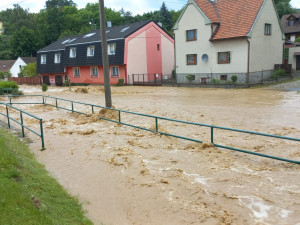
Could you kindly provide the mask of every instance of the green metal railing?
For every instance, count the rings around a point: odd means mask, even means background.
[[[44,140],[43,127],[42,123],[43,123],[42,119],[31,114],[15,107],[10,104],[0,102],[0,105],[4,105],[6,113],[4,113],[0,112],[0,115],[6,117],[7,121],[8,128],[11,128],[11,121],[12,121],[20,125],[21,125],[22,135],[22,137],[25,137],[25,129],[26,129],[40,137],[41,137],[42,146],[42,150],[46,149],[45,148]],[[30,128],[24,124],[23,115],[26,115],[30,117],[39,121],[40,131],[40,133],[37,132]],[[19,112],[19,115],[20,121],[17,120],[10,116],[9,108],[13,109]]]
[[[187,137],[164,132],[159,130],[159,121],[169,121],[178,123],[210,128],[210,140],[212,144],[217,147],[244,153],[272,159],[293,163],[300,165],[300,161],[297,161],[289,159],[273,156],[260,153],[254,152],[232,147],[219,144],[215,142],[215,138],[214,136],[215,130],[223,130],[241,133],[267,137],[286,140],[300,142],[300,138],[295,138],[262,133],[243,130],[229,128],[199,123],[185,121],[150,115],[117,109],[86,103],[59,98],[50,96],[36,95],[28,95],[30,96],[41,97],[41,102],[27,104],[43,104],[51,106],[72,112],[88,115],[88,113],[77,111],[74,104],[76,104],[90,107],[91,113],[94,113],[96,108],[106,109],[118,112],[118,120],[109,119],[104,117],[98,116],[101,119],[112,122],[117,123],[131,127],[136,128],[169,136],[199,143],[203,143],[203,141],[201,140],[190,138]],[[128,123],[122,122],[122,114],[128,114],[150,118],[153,118],[155,123],[155,130],[151,129],[134,125]],[[60,101],[63,102],[70,103],[69,108],[62,107],[59,103]],[[12,96],[8,96],[9,98],[10,104],[25,104],[23,103],[12,103]],[[53,99],[55,103],[51,104],[47,103],[47,99]]]

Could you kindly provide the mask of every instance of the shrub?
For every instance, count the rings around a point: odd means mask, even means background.
[[[191,81],[195,80],[195,75],[186,75],[187,80],[191,82]]]
[[[0,84],[0,94],[16,94],[18,93],[18,89],[19,87],[17,83],[13,81],[1,81]]]
[[[232,83],[236,84],[234,83],[236,83],[238,78],[236,77],[238,76],[235,75],[231,76],[231,79]]]
[[[0,71],[0,79],[4,79],[12,76],[11,72],[6,72]]]
[[[275,70],[272,75],[271,78],[276,80],[281,76],[285,76],[286,75],[285,70],[281,69],[279,70]]]
[[[299,37],[295,39],[295,42],[300,42],[300,37]]]
[[[172,79],[175,79],[176,77],[176,71],[174,70],[172,70]]]
[[[118,81],[116,85],[117,86],[124,86],[124,79],[118,79]]]
[[[42,84],[42,91],[45,92],[49,89],[48,88],[47,84]]]
[[[63,84],[64,87],[66,87],[70,86],[70,84],[69,80],[65,80]]]
[[[212,83],[215,84],[220,84],[222,82],[220,80],[213,78]]]

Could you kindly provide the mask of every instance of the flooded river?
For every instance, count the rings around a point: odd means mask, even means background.
[[[40,140],[32,134],[28,134],[33,141],[30,146],[40,162],[44,164],[49,172],[73,195],[78,196],[88,216],[96,224],[128,225],[133,224],[148,225],[220,224],[299,224],[300,206],[300,166],[283,162],[216,148],[208,144],[200,144],[136,129],[97,119],[93,116],[80,116],[58,109],[36,105],[19,106],[31,113],[44,119],[44,124],[46,151],[40,151]],[[298,138],[300,137],[300,94],[295,91],[287,91],[280,89],[210,89],[155,87],[112,87],[112,97],[114,108],[175,119]],[[215,130],[215,143],[296,160],[300,160],[300,142],[295,142],[228,131]],[[103,87],[96,87],[64,88],[50,87],[47,95],[105,106]],[[210,128],[159,120],[159,127],[161,131],[210,142]],[[153,129],[155,123],[154,119],[122,114],[122,121],[135,125]],[[42,94],[39,87],[21,86],[25,94]],[[36,97],[25,97],[12,100],[16,102],[29,101],[38,101]],[[75,109],[90,113],[90,107],[75,105]],[[25,117],[27,124],[33,128],[38,128],[38,124]],[[59,106],[69,107],[69,103],[59,102]]]

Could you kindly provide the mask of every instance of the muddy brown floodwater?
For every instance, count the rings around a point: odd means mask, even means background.
[[[120,225],[139,224],[143,225],[210,224],[299,224],[300,206],[300,166],[283,162],[216,148],[208,144],[203,145],[132,128],[97,119],[96,115],[82,116],[47,106],[35,105],[19,105],[23,109],[44,119],[46,151],[40,151],[41,144],[39,138],[29,133],[28,134],[33,141],[30,146],[40,162],[44,164],[49,172],[72,194],[79,198],[90,219],[97,225]],[[300,95],[295,91],[286,92],[281,90],[263,89],[244,89],[238,90],[154,87],[112,87],[112,96],[114,108],[176,119],[299,138],[300,134]],[[295,142],[226,131],[216,130],[215,139],[217,143],[300,161],[299,142]],[[103,87],[73,87],[71,91],[67,88],[50,87],[47,95],[100,105],[105,105]],[[161,130],[210,142],[210,129],[171,122],[159,121]],[[122,121],[150,128],[154,126],[154,119],[122,114]],[[21,86],[25,94],[42,94],[39,87]],[[14,102],[36,102],[36,97],[13,98]],[[25,118],[26,124],[37,130],[38,124],[29,118]],[[89,108],[74,104],[75,109],[90,112]],[[59,102],[60,106],[67,106],[67,103]]]

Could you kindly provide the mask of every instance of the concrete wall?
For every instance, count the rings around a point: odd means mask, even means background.
[[[289,48],[289,59],[288,63],[291,64],[292,64],[292,72],[299,72],[300,72],[299,70],[297,71],[296,70],[296,58],[295,54],[294,56],[295,52],[299,52],[300,54],[300,46],[295,46],[297,47],[293,47]],[[300,57],[299,55],[298,57]]]
[[[27,64],[19,57],[14,64],[10,70],[11,74],[12,72],[12,77],[18,77],[18,75],[20,72],[20,66],[26,66]]]
[[[274,70],[274,64],[281,64],[283,55],[283,42],[284,44],[283,35],[277,17],[275,9],[272,0],[266,0],[263,6],[255,24],[251,33],[251,37],[249,40],[251,45],[250,56],[250,72],[253,72],[265,70]],[[272,29],[271,35],[265,35],[264,33],[265,23],[271,24]]]

